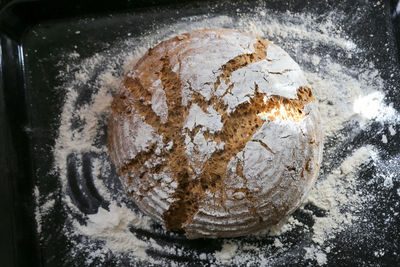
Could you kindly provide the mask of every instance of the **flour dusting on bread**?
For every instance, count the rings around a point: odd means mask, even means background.
[[[141,209],[169,229],[175,230],[184,229],[188,238],[242,236],[274,224],[290,214],[301,204],[317,177],[322,154],[322,137],[319,114],[312,91],[309,87],[300,68],[287,53],[272,43],[239,31],[224,29],[211,29],[182,34],[161,43],[149,50],[129,73],[114,100],[108,130],[108,143],[111,159],[116,162],[117,171],[130,194]],[[176,182],[179,187],[172,189],[159,186],[163,179],[154,180],[160,173]],[[231,177],[237,177],[243,181],[240,187],[233,186]],[[162,147],[172,141],[171,149],[167,152]],[[134,153],[126,153],[133,144]],[[120,124],[124,124],[124,131],[119,130]],[[145,142],[142,149],[137,142]]]

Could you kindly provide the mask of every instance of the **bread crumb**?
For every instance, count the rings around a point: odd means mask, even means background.
[[[387,142],[388,144],[388,140],[386,135],[384,134],[383,134],[381,139],[382,143],[386,144]]]
[[[274,241],[274,246],[278,248],[284,247],[283,246],[283,245],[281,241],[277,238],[275,238]]]
[[[390,125],[388,129],[389,129],[390,135],[393,136],[397,133],[396,132],[392,125]]]
[[[207,258],[207,255],[205,253],[201,253],[199,256],[199,259],[204,260],[208,259]]]
[[[227,243],[226,241],[223,245],[221,250],[216,252],[215,253],[215,257],[217,262],[224,264],[229,262],[234,256],[238,248],[238,245],[233,243]]]

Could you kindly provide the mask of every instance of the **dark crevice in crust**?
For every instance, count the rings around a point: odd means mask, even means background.
[[[221,82],[229,83],[229,80],[233,72],[240,69],[245,67],[252,63],[254,63],[266,59],[266,49],[269,41],[260,39],[254,44],[255,52],[250,54],[244,54],[234,57],[221,67],[222,74],[218,76],[216,81],[214,84],[214,90],[216,91]]]
[[[275,152],[266,144],[262,141],[261,140],[257,140],[266,150],[273,154],[275,154]]]
[[[111,105],[112,111],[118,114],[124,114],[129,116],[134,111],[144,117],[147,123],[157,130],[160,124],[160,119],[154,112],[151,106],[151,96],[150,92],[143,87],[138,78],[127,77],[124,82],[124,84],[127,90],[122,90],[115,95],[113,101]]]
[[[212,134],[213,138],[217,143],[225,142],[225,149],[214,152],[204,165],[200,178],[193,181],[189,181],[190,175],[186,173],[184,177],[178,176],[178,189],[175,195],[176,200],[171,206],[168,211],[163,214],[163,218],[165,222],[167,229],[180,229],[186,224],[190,223],[198,209],[199,201],[205,197],[205,192],[207,189],[215,193],[218,189],[221,195],[220,205],[225,208],[226,191],[221,189],[224,187],[222,180],[225,175],[227,165],[231,157],[243,149],[246,143],[261,126],[263,122],[256,114],[262,111],[261,107],[257,110],[252,110],[254,102],[262,103],[262,95],[256,91],[254,98],[248,103],[244,103],[237,108],[233,113],[229,115],[225,113],[226,107],[218,96],[213,96],[208,102],[197,92],[192,93],[193,102],[198,104],[205,111],[208,106],[215,104],[223,115],[222,120],[224,124],[222,130],[218,133]],[[228,82],[230,76],[233,72],[250,64],[266,58],[266,49],[267,41],[259,40],[254,46],[256,51],[254,53],[241,55],[234,58],[221,67],[222,74],[217,78],[214,88],[218,88],[218,83],[222,81]],[[253,115],[249,122],[251,124],[255,124],[251,128],[252,133],[246,137],[240,136],[240,128],[245,126],[240,121],[249,113],[243,114],[242,110],[249,109],[253,111]],[[170,71],[168,62],[164,62],[163,70]],[[192,138],[195,135],[191,134]]]
[[[162,62],[163,66],[159,75],[163,85],[167,99],[167,104],[169,113],[167,122],[159,127],[161,133],[162,133],[166,142],[173,141],[173,146],[168,155],[167,161],[171,170],[173,170],[175,179],[178,183],[178,187],[173,196],[175,200],[168,209],[162,216],[167,229],[175,230],[179,230],[189,217],[197,211],[198,205],[198,200],[202,192],[198,190],[199,186],[196,182],[190,181],[191,173],[187,158],[184,144],[185,138],[182,132],[184,121],[188,113],[188,108],[182,105],[182,89],[181,82],[175,73],[170,69],[168,57],[163,57]]]
[[[134,158],[129,160],[120,167],[118,173],[121,177],[127,173],[131,170],[133,169],[135,170],[139,170],[142,165],[148,160],[149,160],[154,153],[155,148],[157,144],[153,144],[148,150],[137,153],[135,157]]]

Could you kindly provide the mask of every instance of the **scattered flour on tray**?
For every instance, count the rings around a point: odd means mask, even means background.
[[[42,222],[42,217],[46,215],[53,209],[55,202],[55,200],[52,195],[47,196],[47,200],[43,203],[40,202],[40,194],[39,189],[36,185],[33,190],[33,194],[35,201],[35,209],[34,214],[35,212],[35,218],[37,229],[36,229],[38,234],[40,234],[42,230],[42,226],[43,220]]]
[[[117,194],[107,179],[112,171],[105,144],[97,141],[104,133],[113,93],[120,84],[123,76],[150,47],[177,34],[195,29],[225,27],[238,28],[272,40],[291,54],[302,67],[318,98],[325,137],[347,140],[339,131],[348,123],[364,129],[373,121],[394,123],[398,121],[398,115],[392,106],[384,104],[383,80],[370,62],[353,68],[343,65],[328,53],[320,54],[313,47],[322,45],[339,49],[350,58],[354,55],[361,58],[363,53],[349,37],[341,36],[341,28],[335,24],[335,14],[328,14],[324,22],[318,21],[310,15],[286,13],[287,20],[283,22],[277,14],[258,8],[259,18],[251,14],[238,14],[236,18],[225,16],[199,16],[184,18],[173,24],[159,29],[152,34],[138,38],[132,37],[115,46],[111,53],[97,54],[90,58],[83,59],[75,66],[79,70],[70,74],[70,66],[66,63],[66,72],[61,75],[71,77],[64,88],[66,94],[65,101],[60,119],[61,123],[54,150],[55,170],[59,175],[63,192],[63,203],[68,213],[65,234],[70,237],[74,246],[71,251],[72,256],[85,252],[87,265],[105,260],[111,251],[112,255],[131,258],[131,263],[138,264],[138,260],[161,265],[170,261],[151,257],[148,251],[181,256],[188,252],[176,245],[161,245],[151,238],[139,237],[132,228],[166,235],[164,231],[154,229],[150,219],[124,204],[126,197],[122,194]],[[378,150],[371,145],[365,145],[356,149],[335,168],[327,173],[322,174],[301,210],[312,215],[315,222],[311,228],[292,216],[279,224],[251,237],[223,241],[222,250],[211,253],[187,254],[196,259],[223,264],[247,264],[256,263],[264,265],[273,264],[276,259],[265,254],[266,249],[277,249],[282,253],[291,249],[280,236],[300,228],[311,233],[310,243],[302,251],[307,259],[315,260],[320,266],[328,263],[327,254],[331,248],[325,243],[342,231],[357,218],[353,211],[362,208],[363,194],[358,188],[358,171],[362,165],[379,159]],[[97,155],[91,162],[93,182],[98,192],[108,204],[107,208],[99,206],[97,213],[86,215],[81,213],[68,192],[67,165],[70,155],[76,155],[78,171],[82,171],[81,161],[83,153],[93,153]],[[54,201],[41,195],[35,186],[34,194],[37,204],[35,215],[40,235],[42,219],[54,205]],[[264,248],[247,242],[249,238],[262,239],[266,234],[273,237],[271,245]],[[78,103],[87,83],[92,84],[91,100],[85,104]],[[311,204],[326,212],[326,216],[319,216],[304,207]],[[76,219],[76,213],[85,217],[86,225]],[[81,57],[74,51],[69,57],[76,59]],[[391,125],[388,130],[391,135],[395,135],[396,131]],[[104,66],[99,74],[99,66]],[[324,160],[332,162],[332,157]]]
[[[324,265],[327,263],[327,259],[326,254],[317,248],[313,246],[312,246],[304,248],[306,252],[305,257],[307,259],[314,259],[317,261],[318,265]]]
[[[87,225],[82,225],[76,221],[74,226],[77,230],[79,234],[90,236],[96,239],[105,241],[106,246],[113,251],[124,252],[133,252],[134,255],[145,260],[146,256],[145,250],[149,247],[147,243],[137,238],[130,232],[129,227],[133,226],[145,229],[148,229],[150,224],[150,219],[146,217],[134,213],[124,205],[120,206],[116,205],[116,203],[112,203],[109,207],[109,211],[100,207],[97,213],[92,215],[88,215]]]
[[[356,218],[352,214],[352,210],[348,211],[340,210],[346,205],[354,208],[360,205],[361,198],[356,191],[357,179],[353,170],[357,170],[361,165],[371,161],[374,153],[374,147],[367,145],[356,150],[351,156],[347,157],[339,167],[331,172],[326,178],[318,183],[311,191],[306,203],[311,203],[329,213],[326,217],[318,217],[314,216],[315,223],[313,226],[313,233],[312,240],[317,244],[322,245],[324,241],[330,238],[332,234],[345,230],[346,225],[350,224]]]

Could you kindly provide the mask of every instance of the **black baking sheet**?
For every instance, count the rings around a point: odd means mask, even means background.
[[[45,224],[40,243],[37,235],[33,212],[34,208],[32,193],[34,185],[38,185],[41,191],[60,195],[58,180],[50,171],[53,165],[52,150],[57,133],[65,92],[54,89],[62,85],[62,80],[57,77],[63,67],[58,64],[68,52],[76,51],[84,58],[105,50],[113,43],[126,37],[128,33],[139,36],[145,32],[151,31],[154,25],[171,23],[182,17],[210,13],[235,14],[236,9],[251,10],[254,1],[222,1],[211,12],[207,1],[112,1],[96,3],[88,2],[58,1],[54,3],[38,1],[19,1],[9,5],[0,14],[1,52],[0,94],[1,160],[1,171],[5,174],[1,179],[1,205],[4,216],[1,221],[1,257],[5,266],[83,266],[84,259],[80,257],[70,258],[67,253],[72,243],[63,235],[62,228],[66,215],[62,208],[60,196],[56,200],[51,222]],[[395,110],[400,110],[400,76],[389,77],[393,73],[399,73],[398,53],[392,27],[391,16],[391,1],[382,1],[378,9],[375,1],[312,1],[264,1],[267,8],[283,14],[287,10],[295,13],[308,12],[316,15],[333,10],[343,12],[350,26],[343,30],[367,51],[367,58],[373,62],[386,82],[387,103],[393,102]],[[334,246],[328,256],[328,265],[333,266],[394,266],[399,265],[400,222],[398,217],[390,224],[385,223],[389,212],[399,211],[399,196],[395,193],[399,183],[395,180],[393,190],[383,191],[373,186],[369,188],[377,197],[379,204],[366,208],[369,221],[360,224],[356,230],[341,233],[331,242]],[[353,148],[365,143],[374,144],[387,152],[388,156],[400,153],[400,142],[398,134],[387,144],[382,144],[372,125],[368,130],[355,137],[352,143],[339,146],[338,156],[343,156]],[[203,252],[212,252],[221,248],[222,240],[198,240],[192,241],[144,232],[139,234],[150,235],[161,244],[170,242],[178,244],[187,250],[197,250]],[[294,253],[289,257],[281,257],[285,261],[277,262],[276,266],[301,266],[314,265],[314,261],[304,259],[302,253]],[[188,263],[193,266],[207,265],[206,261],[168,254],[148,253],[155,257],[169,257],[181,263]],[[285,236],[286,241],[293,243],[293,251],[301,250],[302,243],[301,234],[294,231],[290,236]],[[100,205],[106,205],[100,200],[87,202],[77,200],[87,204],[79,207],[90,214]],[[298,211],[293,215],[305,224],[313,225],[312,218]],[[373,166],[366,166],[360,175],[366,182],[373,171]],[[381,257],[374,256],[373,251],[376,246],[385,247],[386,254]],[[108,266],[116,265],[117,261],[111,256],[100,265]],[[355,12],[364,12],[364,16],[356,23],[352,22]],[[70,176],[73,176],[74,160],[72,155],[69,159]],[[273,239],[266,239],[260,242],[272,243]],[[332,146],[334,139],[325,145]],[[92,155],[83,155],[89,160]],[[369,38],[372,33],[376,38]],[[387,42],[386,49],[381,49]]]

